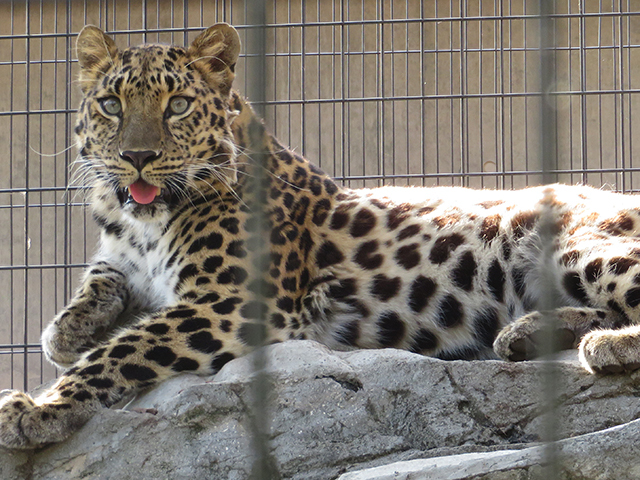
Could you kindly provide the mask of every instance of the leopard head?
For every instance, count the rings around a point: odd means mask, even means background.
[[[96,26],[86,26],[77,38],[77,51],[80,70],[79,80],[83,95],[75,129],[80,155],[80,175],[93,190],[93,200],[116,204],[126,214],[142,220],[165,217],[181,202],[204,191],[229,189],[237,180],[237,153],[230,127],[234,113],[229,103],[235,66],[240,48],[239,36],[234,28],[226,24],[216,24],[199,35],[188,48],[160,45],[143,45],[119,50],[112,39]]]

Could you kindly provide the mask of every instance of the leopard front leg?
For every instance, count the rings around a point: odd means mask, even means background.
[[[70,366],[79,359],[82,353],[97,345],[102,335],[109,330],[118,317],[126,308],[129,296],[124,274],[104,262],[98,262],[87,270],[84,280],[69,303],[53,320],[43,332],[42,337],[43,350],[48,360],[62,367]]]
[[[16,449],[30,449],[66,439],[101,408],[111,406],[126,396],[154,385],[183,371],[206,375],[213,374],[234,357],[248,353],[250,347],[242,340],[252,324],[230,315],[220,318],[213,314],[211,306],[199,304],[180,304],[167,310],[142,319],[134,326],[124,329],[99,347],[87,352],[77,364],[61,376],[55,385],[34,399],[22,392],[12,391],[0,399],[0,446]],[[231,309],[225,303],[225,312]]]
[[[604,328],[614,328],[620,323],[620,316],[615,312],[602,309],[570,307],[564,307],[546,313],[552,326],[551,330],[555,344],[558,350],[577,348],[583,336],[594,330]],[[536,311],[523,316],[506,326],[498,335],[493,346],[495,352],[503,359],[513,361],[529,360],[538,357],[543,349],[542,342],[546,341],[545,334],[545,318],[542,313]]]

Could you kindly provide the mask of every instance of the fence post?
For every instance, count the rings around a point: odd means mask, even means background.
[[[251,385],[251,403],[248,415],[252,437],[251,441],[253,460],[250,480],[274,480],[280,478],[277,466],[271,454],[269,444],[270,428],[268,402],[270,391],[269,379],[267,371],[267,360],[264,348],[267,329],[266,308],[258,316],[264,328],[253,329],[251,343],[257,346],[253,352],[253,366],[254,370]],[[266,2],[262,0],[248,0],[246,6],[246,43],[247,93],[258,116],[264,119],[266,94],[265,82],[266,74],[265,50],[266,42]],[[266,197],[265,177],[267,173],[261,166],[266,164],[268,153],[263,145],[262,130],[258,128],[250,128],[248,156],[254,165],[249,170],[253,178],[254,190],[248,192],[251,219],[264,231],[259,233],[259,238],[268,238],[266,213],[262,199]],[[253,262],[254,267],[252,273],[253,278],[257,279],[255,295],[256,305],[264,306],[264,293],[261,288],[265,266],[258,262]],[[268,247],[263,243],[252,245],[254,258],[258,259],[267,258]]]
[[[544,334],[540,352],[543,360],[541,380],[542,384],[540,404],[542,419],[540,437],[545,444],[544,453],[544,467],[540,477],[546,480],[560,479],[561,463],[555,444],[559,438],[558,419],[558,389],[560,381],[556,356],[558,350],[557,339],[554,333],[554,319],[551,312],[559,306],[558,295],[554,288],[557,267],[554,262],[555,222],[553,208],[553,193],[549,190],[545,194],[540,222],[539,231],[542,253],[541,285],[540,300],[537,307],[544,317]],[[540,45],[540,86],[541,90],[540,109],[540,155],[542,178],[542,183],[546,185],[557,182],[558,165],[556,152],[557,138],[556,122],[555,69],[555,0],[540,0]]]

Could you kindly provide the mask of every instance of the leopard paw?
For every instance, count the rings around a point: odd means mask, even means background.
[[[62,368],[68,368],[80,359],[82,354],[95,344],[95,340],[90,336],[82,334],[75,330],[71,330],[66,332],[58,326],[56,322],[51,322],[42,333],[42,344],[45,355],[50,362]]]
[[[0,399],[0,446],[13,449],[28,449],[36,447],[25,434],[23,426],[23,421],[25,416],[31,413],[37,408],[32,398],[27,394],[17,391],[3,390],[0,395],[4,395]]]
[[[520,318],[514,322],[506,326],[498,335],[493,345],[495,353],[504,360],[515,361],[531,360],[539,356],[544,350],[542,346],[545,340],[545,334],[542,314],[538,312],[533,312]],[[553,331],[555,347],[560,350],[575,348],[577,338],[575,332],[569,328],[563,327],[557,327]]]
[[[630,372],[640,369],[640,333],[637,326],[629,329],[593,331],[587,334],[582,340],[579,347],[579,357],[583,366],[592,373],[617,373]]]
[[[83,391],[77,392],[76,400],[58,397],[56,401],[45,402],[35,401],[27,394],[17,391],[2,391],[0,395],[0,446],[12,449],[34,449],[52,443],[59,442],[67,438],[87,421],[99,407],[99,403],[89,400]],[[54,389],[47,394],[43,399],[52,400],[58,396]]]

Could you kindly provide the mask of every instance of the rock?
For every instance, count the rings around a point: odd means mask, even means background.
[[[426,480],[432,479],[447,480],[529,480],[544,478],[583,479],[607,479],[630,480],[640,478],[640,464],[638,460],[638,442],[640,442],[640,419],[626,424],[595,433],[579,436],[549,445],[557,459],[554,467],[549,466],[547,446],[540,446],[519,450],[505,450],[492,452],[463,454],[393,463],[388,465],[345,474],[340,476],[338,480]]]
[[[312,341],[292,341],[266,348],[270,378],[271,456],[283,479],[295,479],[366,478],[372,468],[412,460],[398,465],[411,469],[433,468],[434,463],[458,471],[461,465],[476,476],[428,477],[433,478],[484,478],[499,471],[500,475],[523,474],[504,478],[524,478],[541,466],[540,447],[535,446],[546,417],[539,410],[541,374],[548,368],[540,362],[507,363],[498,361],[447,362],[393,349],[334,352]],[[252,392],[253,360],[251,356],[229,362],[216,376],[205,378],[189,375],[179,376],[136,398],[124,409],[103,410],[68,441],[30,453],[6,453],[0,455],[0,479],[209,479],[247,479],[252,465],[250,422]],[[563,440],[562,452],[586,472],[581,478],[631,478],[622,473],[611,476],[606,472],[611,456],[623,459],[637,442],[639,428],[633,420],[640,416],[637,388],[640,373],[617,376],[593,376],[581,369],[574,356],[557,363],[558,395],[561,401],[553,423]],[[587,459],[578,458],[578,446],[590,452]],[[472,470],[479,465],[495,465],[494,470]],[[421,473],[407,473],[403,478],[427,478]],[[625,447],[619,450],[606,447],[612,441]],[[625,462],[630,469],[637,461]],[[614,430],[606,428],[627,424]]]

